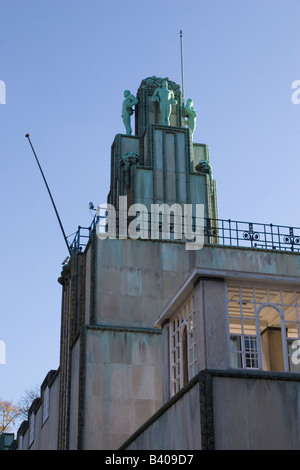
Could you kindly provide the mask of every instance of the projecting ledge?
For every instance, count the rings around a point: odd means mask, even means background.
[[[83,327],[89,330],[100,330],[105,331],[124,332],[135,333],[148,334],[156,334],[160,335],[161,333],[160,329],[156,328],[130,327],[114,325],[86,325]]]

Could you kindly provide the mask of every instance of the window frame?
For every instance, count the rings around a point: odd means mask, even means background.
[[[258,346],[257,335],[243,334],[230,334],[230,355],[231,359],[230,363],[233,368],[242,369],[259,369],[259,350]],[[250,340],[251,341],[255,340],[256,347],[250,349],[246,347],[246,342]],[[238,338],[238,347],[236,350],[232,348],[232,342],[233,338]],[[232,366],[233,362],[233,355],[236,355],[237,363],[240,363],[242,365],[240,367],[236,366]],[[248,361],[255,361],[256,365],[254,366],[247,365]]]

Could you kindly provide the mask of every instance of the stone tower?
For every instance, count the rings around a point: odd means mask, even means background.
[[[193,135],[191,129],[186,126],[184,106],[179,85],[170,80],[154,77],[150,77],[143,80],[137,92],[137,103],[135,107],[135,135],[117,134],[112,146],[111,157],[111,181],[108,202],[117,208],[119,203],[119,196],[127,196],[128,206],[135,203],[144,204],[149,211],[151,204],[204,204],[205,208],[204,217],[212,219],[218,219],[217,209],[216,184],[212,177],[212,169],[210,165],[208,147],[204,144],[193,143]],[[156,90],[160,90],[164,81],[167,82],[168,89],[174,97],[170,105],[169,123],[162,124],[162,115],[159,101],[154,101],[153,97]]]

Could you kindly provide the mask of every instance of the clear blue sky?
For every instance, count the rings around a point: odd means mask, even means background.
[[[6,343],[6,365],[0,365],[0,398],[16,401],[28,387],[41,383],[48,371],[59,366],[61,286],[57,282],[67,251],[53,209],[25,134],[29,133],[52,192],[67,235],[76,231],[78,225],[89,225],[92,218],[88,208],[89,200],[96,205],[106,202],[110,178],[110,148],[116,133],[125,133],[120,113],[124,90],[128,89],[135,94],[143,78],[155,75],[181,83],[179,30],[183,29],[185,84],[185,98],[192,98],[198,114],[194,141],[208,144],[213,172],[217,185],[220,218],[300,226],[299,209],[300,106],[292,103],[292,82],[300,79],[299,45],[300,41],[300,0],[32,0],[0,0],[0,79],[6,83],[6,105],[0,105],[0,198],[1,202],[0,339]]]

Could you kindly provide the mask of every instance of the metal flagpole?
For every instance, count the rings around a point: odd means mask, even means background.
[[[28,140],[32,149],[34,155],[45,183],[47,189],[52,203],[61,229],[64,239],[68,249],[69,254],[71,255],[70,247],[69,246],[61,221],[56,207],[52,196],[48,185],[45,177],[38,159],[35,151],[31,142],[29,133],[24,136],[29,139]]]
[[[183,61],[183,39],[182,41],[183,35],[182,30],[180,30],[180,39],[181,57],[181,68],[182,86],[182,93],[183,105],[184,103],[184,78]]]

